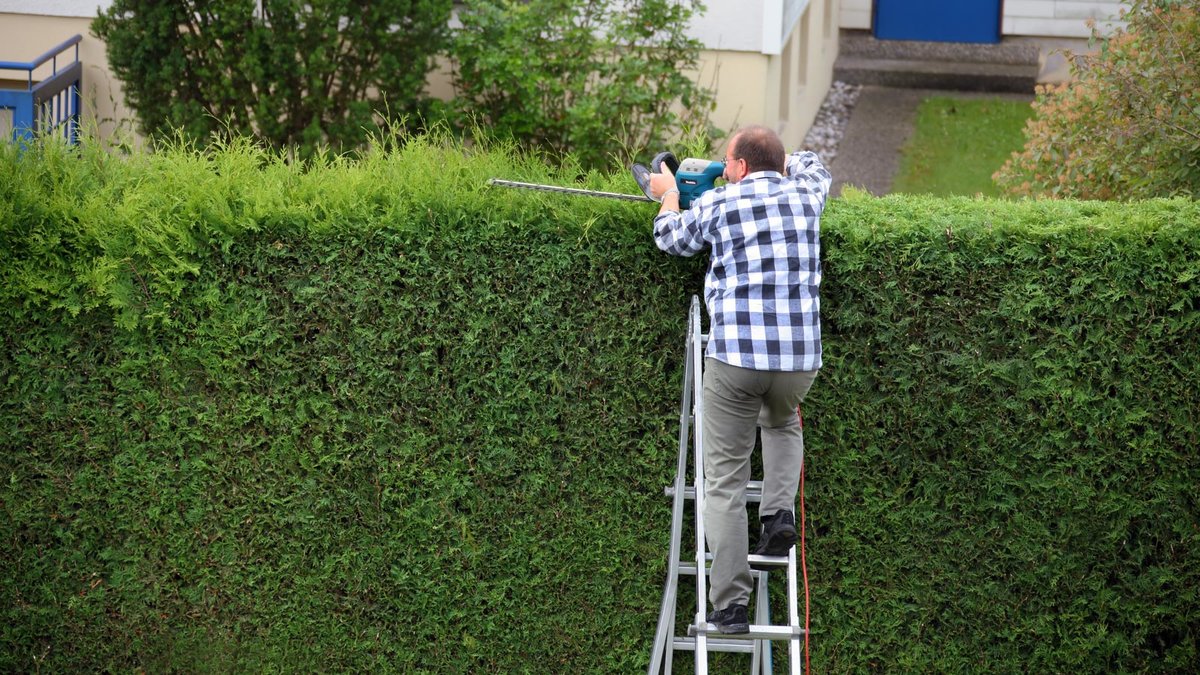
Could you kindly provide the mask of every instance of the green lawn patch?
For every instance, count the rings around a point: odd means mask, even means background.
[[[1001,195],[991,178],[1013,152],[1021,149],[1024,143],[1023,128],[1033,109],[1028,102],[998,99],[967,99],[939,96],[926,99],[918,109],[914,132],[903,148],[900,167],[892,188],[892,192],[946,196]]]

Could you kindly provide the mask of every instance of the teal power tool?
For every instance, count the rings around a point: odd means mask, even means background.
[[[634,164],[631,168],[636,182],[648,198],[651,198],[650,185],[650,173],[662,173],[664,164],[675,175],[677,187],[680,192],[680,206],[685,209],[690,207],[692,202],[706,192],[714,188],[716,179],[722,177],[725,167],[723,162],[691,158],[685,159],[681,164],[671,152],[663,152],[655,156],[649,169],[640,164]]]
[[[640,164],[634,164],[631,168],[632,175],[644,196],[511,181],[493,178],[488,183],[495,186],[535,190],[558,193],[635,201],[660,201],[652,197],[649,186],[651,173],[662,173],[664,165],[674,173],[679,191],[681,208],[689,208],[692,202],[706,192],[714,188],[716,179],[722,177],[725,166],[723,162],[691,158],[685,159],[681,164],[671,152],[662,152],[655,156],[649,168]]]

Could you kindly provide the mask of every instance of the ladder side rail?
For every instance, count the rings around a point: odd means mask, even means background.
[[[694,478],[695,495],[694,504],[695,517],[696,567],[699,572],[705,569],[706,540],[703,516],[705,498],[704,485],[703,430],[703,378],[699,302],[698,296],[692,296],[690,322],[694,326],[692,362],[695,375],[693,379],[694,437],[694,455],[695,459]],[[703,572],[695,575],[697,594],[697,609],[694,623],[698,630],[695,636],[695,675],[707,675],[707,637],[705,628],[707,624],[705,611],[707,603],[706,576]]]
[[[805,632],[800,621],[798,611],[798,591],[796,547],[794,545],[788,552],[787,579],[788,587],[789,625],[794,627],[795,632],[789,642],[789,674],[794,675],[801,675],[803,668],[803,647],[801,636]]]
[[[673,485],[672,523],[668,562],[668,569],[648,674],[670,672],[673,650],[671,646],[673,641],[679,569],[683,517],[686,498],[686,474],[689,451],[688,442],[691,433],[690,420],[692,399],[691,394],[692,383],[695,376],[692,359],[692,353],[694,348],[692,331],[699,328],[689,321],[685,350],[684,375],[681,390],[679,448],[676,473]]]
[[[768,583],[770,575],[769,571],[764,570],[757,575],[756,583],[754,623],[760,625],[769,625],[770,621],[769,598],[769,592]],[[754,674],[771,675],[772,671],[771,658],[771,642],[764,640],[755,640],[750,673]]]

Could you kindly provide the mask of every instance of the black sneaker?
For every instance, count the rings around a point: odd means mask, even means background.
[[[793,514],[788,511],[780,511],[772,516],[767,517],[762,520],[762,532],[753,553],[757,555],[774,556],[785,556],[797,541],[797,533]]]
[[[721,634],[740,634],[749,632],[749,627],[746,605],[730,604],[727,608],[710,612],[707,617],[707,621],[715,625]]]

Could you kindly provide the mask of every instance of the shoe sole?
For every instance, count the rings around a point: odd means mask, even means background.
[[[782,556],[787,555],[788,551],[796,544],[798,537],[794,530],[783,530],[772,533],[768,538],[765,546],[760,549],[756,549],[755,553],[759,555],[772,556]]]

